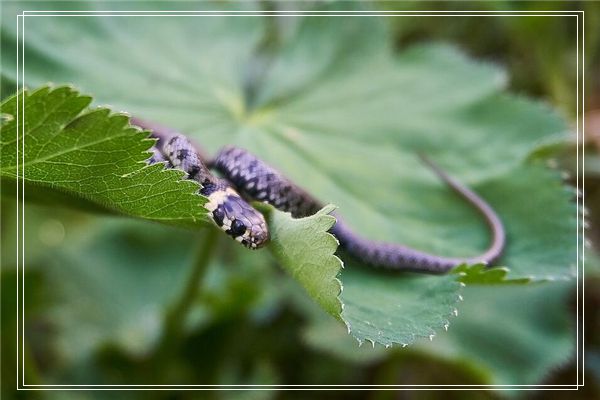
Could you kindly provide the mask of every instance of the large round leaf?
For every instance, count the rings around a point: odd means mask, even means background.
[[[511,268],[510,277],[539,279],[571,277],[575,245],[564,245],[575,237],[574,211],[556,176],[526,162],[526,157],[538,143],[565,130],[565,123],[547,108],[503,92],[504,75],[497,67],[472,62],[455,49],[439,45],[418,46],[394,55],[383,19],[376,17],[280,17],[277,25],[289,27],[269,51],[258,51],[261,36],[267,32],[269,18],[253,16],[115,17],[66,17],[35,17],[36,23],[27,23],[25,59],[32,60],[26,73],[27,83],[34,85],[49,81],[74,83],[104,104],[178,129],[193,136],[211,152],[227,143],[247,148],[282,171],[321,200],[336,204],[352,227],[368,238],[399,242],[440,255],[467,256],[483,251],[489,238],[485,226],[477,214],[440,183],[415,157],[415,151],[424,151],[488,200],[508,226],[509,242],[505,257],[498,262]],[[391,343],[410,343],[416,335],[426,334],[448,324],[446,318],[453,310],[460,286],[446,277],[435,282],[440,301],[407,301],[400,288],[408,286],[415,299],[428,293],[433,278],[382,274],[353,264],[341,276],[342,284],[350,289],[340,297],[348,306],[342,315],[355,337]],[[407,308],[415,329],[396,330],[387,323],[396,303]],[[6,77],[14,77],[15,56],[2,58]],[[14,23],[3,23],[3,35],[15,37]],[[369,325],[360,326],[364,313],[370,314]]]

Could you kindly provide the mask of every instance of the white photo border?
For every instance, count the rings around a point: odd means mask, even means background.
[[[406,390],[577,390],[585,384],[583,371],[585,364],[583,333],[585,318],[584,303],[579,301],[585,294],[584,270],[585,248],[590,245],[585,236],[585,186],[583,177],[585,173],[585,148],[579,144],[585,144],[585,124],[583,116],[585,109],[585,10],[505,11],[306,11],[225,11],[221,10],[207,11],[79,11],[75,10],[57,11],[30,11],[24,10],[17,16],[17,128],[22,127],[20,152],[17,143],[17,250],[17,390],[235,390],[391,390],[395,389]],[[385,17],[392,16],[467,16],[484,17],[539,16],[576,17],[577,80],[576,97],[576,120],[577,170],[576,174],[577,214],[576,291],[576,369],[577,383],[570,385],[392,385],[151,385],[71,385],[65,384],[49,385],[25,384],[24,325],[25,313],[24,309],[25,277],[24,225],[25,221],[24,206],[24,180],[22,172],[24,160],[25,110],[24,92],[25,88],[25,17],[56,17],[87,16],[91,17],[114,16],[162,17],[191,16],[205,17],[216,16],[263,16],[267,14],[288,16],[295,15],[307,16],[346,17],[373,16]],[[581,330],[579,321],[580,313],[582,317]],[[22,158],[19,166],[19,154]]]

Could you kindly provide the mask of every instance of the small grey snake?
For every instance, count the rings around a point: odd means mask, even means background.
[[[211,219],[227,234],[248,248],[257,250],[269,241],[269,232],[263,215],[252,207],[246,200],[265,202],[298,218],[312,215],[322,208],[323,204],[261,160],[243,149],[230,146],[223,148],[213,160],[209,160],[182,134],[158,125],[132,118],[131,123],[143,129],[151,131],[151,136],[158,140],[152,148],[153,154],[148,161],[149,164],[163,162],[167,168],[179,168],[187,174],[187,179],[192,179],[201,184],[200,193],[209,199],[205,206]],[[423,155],[423,160],[443,181],[481,214],[489,227],[492,238],[491,243],[485,252],[474,257],[458,258],[441,257],[397,244],[370,240],[357,235],[336,213],[337,222],[330,230],[347,253],[366,264],[387,269],[428,273],[444,273],[461,264],[491,263],[499,258],[505,246],[505,232],[501,221],[492,208],[474,192],[443,171]],[[210,167],[219,172],[224,178],[217,177],[211,172]]]

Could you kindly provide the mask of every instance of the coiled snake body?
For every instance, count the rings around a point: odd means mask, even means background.
[[[167,167],[180,169],[187,173],[187,178],[195,180],[203,186],[200,192],[210,200],[205,206],[215,224],[236,240],[248,248],[255,249],[265,245],[270,238],[264,216],[243,199],[266,202],[281,210],[289,212],[296,218],[312,215],[324,205],[263,161],[243,149],[229,146],[221,150],[215,159],[210,161],[184,136],[174,131],[133,118],[131,123],[152,132],[151,136],[158,139],[153,149],[154,153],[148,163],[164,162]],[[372,241],[357,234],[336,214],[337,223],[329,230],[339,241],[342,248],[352,256],[369,265],[388,269],[432,273],[443,273],[463,263],[491,263],[501,255],[505,242],[505,235],[502,223],[492,208],[474,192],[447,174],[426,158],[422,157],[435,173],[483,216],[492,234],[491,244],[485,252],[475,257],[457,258],[442,257],[420,251],[394,243]],[[209,166],[217,170],[225,179],[218,178],[211,173]]]

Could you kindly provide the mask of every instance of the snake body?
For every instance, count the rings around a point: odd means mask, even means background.
[[[135,119],[134,124],[153,131],[152,136],[159,139],[153,150],[154,154],[148,163],[164,162],[167,167],[183,169],[189,178],[198,181],[202,186],[200,193],[208,197],[209,201],[206,206],[213,221],[227,233],[247,247],[254,249],[263,246],[268,241],[269,236],[264,217],[244,200],[266,202],[283,211],[289,212],[296,218],[312,215],[324,205],[303,189],[295,184],[269,165],[244,149],[230,146],[223,148],[213,160],[205,162],[198,149],[184,136]],[[335,214],[337,221],[330,231],[340,241],[340,247],[352,256],[368,265],[396,270],[432,273],[444,273],[461,264],[483,263],[488,264],[500,257],[505,244],[505,232],[501,221],[492,208],[474,192],[444,172],[426,157],[422,156],[425,163],[451,188],[480,213],[488,225],[492,237],[491,244],[485,252],[474,257],[458,258],[442,257],[416,250],[399,244],[369,240],[359,235],[347,225],[339,215]],[[225,179],[216,178],[210,171],[209,166],[217,170]]]
[[[443,273],[463,263],[491,263],[500,256],[504,247],[505,237],[502,223],[491,207],[476,194],[440,169],[426,157],[421,156],[440,178],[481,213],[492,232],[492,244],[483,254],[468,258],[450,258],[433,255],[394,243],[380,242],[367,239],[357,234],[339,215],[335,214],[337,221],[330,231],[339,241],[342,248],[348,253],[368,265],[390,269],[434,273]],[[220,150],[212,165],[247,198],[267,202],[277,208],[291,213],[293,217],[299,218],[314,214],[324,205],[281,174],[275,169],[245,150],[230,146]]]
[[[152,156],[148,159],[147,164],[164,163],[166,168],[175,168],[184,171],[187,179],[196,180],[201,186],[200,193],[209,200],[205,205],[209,216],[219,228],[223,230],[226,234],[250,249],[257,249],[269,241],[269,233],[264,216],[244,200],[231,185],[228,181],[214,176],[206,165],[204,158],[195,146],[183,135],[136,119],[132,119],[133,124],[153,131],[150,136],[158,140],[152,148]]]

